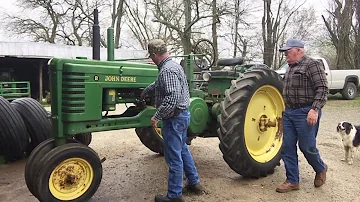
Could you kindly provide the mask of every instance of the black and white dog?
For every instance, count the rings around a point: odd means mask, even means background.
[[[342,161],[347,161],[349,165],[353,164],[353,160],[354,158],[355,152],[360,144],[360,126],[356,126],[351,124],[351,123],[343,121],[344,122],[340,122],[337,126],[337,132],[340,133],[345,152],[345,159],[342,159]]]

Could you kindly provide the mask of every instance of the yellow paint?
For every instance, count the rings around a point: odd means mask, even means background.
[[[121,77],[121,81],[124,82],[136,82],[136,77]]]
[[[119,82],[120,80],[120,76],[105,76],[105,81],[112,82]]]
[[[105,76],[105,82],[134,82],[132,83],[136,82],[136,77],[126,77],[114,76],[108,75],[110,76]]]
[[[110,96],[115,96],[115,90],[110,90],[109,93]]]

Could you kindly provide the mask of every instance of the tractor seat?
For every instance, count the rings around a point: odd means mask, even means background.
[[[194,63],[193,72],[201,72],[201,69],[195,64],[195,60]],[[180,62],[180,64],[183,68],[185,71],[184,67],[185,69],[185,61],[182,59]]]
[[[239,65],[243,64],[243,59],[242,57],[238,57],[238,58],[220,59],[218,60],[217,65],[220,66],[232,66]]]

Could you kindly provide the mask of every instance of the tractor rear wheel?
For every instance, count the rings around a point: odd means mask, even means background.
[[[285,108],[281,92],[283,88],[282,79],[278,74],[271,70],[263,69],[255,69],[246,73],[243,77],[231,82],[231,87],[225,91],[226,98],[221,103],[221,112],[218,118],[220,127],[217,132],[219,137],[220,143],[219,147],[227,164],[236,172],[244,177],[248,177],[255,178],[264,177],[274,172],[274,169],[281,159],[280,152],[282,144],[282,115]]]
[[[156,153],[158,153],[162,155],[164,154],[163,147],[164,141],[161,132],[161,128],[147,127],[143,127],[141,128],[136,128],[135,131],[141,142],[148,148],[152,151]]]

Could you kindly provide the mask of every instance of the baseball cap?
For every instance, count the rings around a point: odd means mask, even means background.
[[[163,40],[159,39],[155,39],[151,40],[148,44],[148,52],[149,54],[154,53],[162,53],[167,52],[167,48],[165,42]]]
[[[295,47],[304,48],[304,42],[303,42],[300,40],[293,39],[289,39],[284,47],[280,48],[279,51],[282,52],[289,50],[291,48]]]

